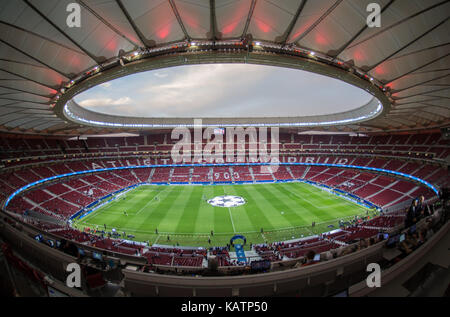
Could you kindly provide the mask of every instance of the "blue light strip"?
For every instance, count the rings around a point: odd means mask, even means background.
[[[117,167],[98,169],[63,174],[43,179],[26,185],[17,190],[9,196],[5,203],[4,207],[6,208],[11,200],[20,193],[32,187],[52,180],[77,175],[107,171],[122,170],[127,169],[169,167],[198,167],[243,166],[268,166],[272,165],[276,166],[278,165],[283,166],[281,165],[319,166],[329,167],[348,168],[380,172],[400,176],[419,182],[423,184],[432,190],[438,195],[438,190],[431,184],[426,181],[414,176],[405,173],[372,167],[339,164],[317,163],[285,163],[281,162],[279,163],[248,163],[208,164],[177,164],[155,165],[145,165],[133,166]]]

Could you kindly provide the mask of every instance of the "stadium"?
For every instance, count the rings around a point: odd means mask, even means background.
[[[448,296],[450,290],[448,201],[450,181],[449,1],[255,0],[83,0],[72,1],[4,0],[0,2],[0,198],[2,210],[0,224],[0,269],[2,294],[9,296],[132,297],[136,296],[217,297]],[[381,288],[369,283],[372,264],[380,269]]]

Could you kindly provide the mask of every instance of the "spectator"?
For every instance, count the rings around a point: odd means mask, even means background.
[[[423,196],[424,195],[420,196],[418,204],[418,219],[424,217],[426,217],[430,215],[428,206],[425,201],[425,197]]]
[[[332,260],[333,258],[333,254],[331,250],[327,250],[329,251],[326,251],[324,255],[325,255],[324,257],[326,261]]]
[[[419,246],[418,236],[416,233],[412,234],[408,233],[404,233],[406,234],[405,239],[401,242],[399,243],[398,247],[400,250],[401,251],[407,255],[411,253],[415,248]]]
[[[65,253],[75,257],[79,257],[79,253],[78,249],[75,244],[71,243],[71,242],[64,239],[61,241],[60,249]]]
[[[412,247],[408,242],[406,239],[398,244],[398,249],[407,255],[411,253],[412,251]]]
[[[314,258],[316,254],[313,250],[311,250],[307,252],[305,262],[301,265],[303,266],[307,266],[312,265],[318,262],[314,261]]]
[[[417,222],[417,217],[419,213],[418,201],[415,199],[414,199],[411,204],[411,205],[408,210],[405,221],[405,227],[409,227],[415,223]]]

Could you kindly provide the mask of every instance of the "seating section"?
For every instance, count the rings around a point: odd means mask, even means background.
[[[233,180],[241,180],[240,177],[239,172],[236,171],[232,172],[230,168],[231,167],[214,167],[213,169],[212,178],[213,182],[230,182]],[[248,168],[245,170],[247,174],[248,172],[249,174]]]
[[[141,168],[133,170],[134,175],[136,175],[136,178],[141,182],[147,182],[149,179],[151,171],[151,169],[145,168]]]
[[[173,183],[180,182],[185,183],[189,182],[190,174],[190,168],[188,167],[178,167],[180,168],[175,168],[171,177],[171,182]]]
[[[253,169],[252,170],[254,179],[257,181],[273,181],[275,180],[271,168],[266,166],[254,166],[249,168]]]
[[[104,249],[114,252],[117,252],[132,255],[138,255],[142,253],[143,251],[143,246],[141,245],[128,243],[121,241],[120,242],[109,238],[105,238],[107,239],[97,239],[93,241],[91,241],[93,246]]]
[[[321,253],[333,249],[340,247],[340,245],[325,239],[321,238],[310,238],[304,239],[294,242],[278,242],[269,244],[255,245],[254,249],[263,259],[267,259],[271,261],[276,261],[299,258],[305,256],[309,251],[313,251],[316,253]]]
[[[366,239],[372,237],[376,235],[380,232],[378,229],[374,229],[368,228],[364,226],[354,226],[356,227],[346,228],[345,230],[345,234],[335,238],[333,239],[341,242],[350,243],[362,239]]]
[[[276,171],[273,171],[273,175],[275,179],[280,180],[286,180],[291,179],[293,178],[291,174],[289,172],[286,166],[281,165],[277,167]]]
[[[212,176],[211,168],[209,167],[194,167],[193,170],[191,181],[191,182],[195,183],[196,182],[208,182],[208,183],[212,181],[212,179],[211,174]]]
[[[313,237],[302,238],[296,241],[254,245],[253,248],[261,258],[272,261],[276,261],[292,259],[304,257],[310,251],[314,251],[316,254],[339,248],[356,242],[362,239],[367,239],[377,236],[379,232],[383,232],[389,228],[393,228],[403,223],[405,215],[403,212],[400,214],[394,212],[367,220],[360,219],[359,223],[339,229],[334,232],[326,233]]]
[[[388,228],[395,227],[403,223],[404,221],[405,216],[406,215],[403,214],[399,215],[389,215],[377,217],[370,220],[365,223],[365,226],[369,227]]]
[[[126,187],[150,180],[154,183],[167,182],[209,182],[258,181],[265,180],[269,181],[289,179],[303,179],[310,180],[343,190],[370,201],[380,206],[385,207],[405,201],[418,195],[424,195],[428,198],[435,194],[428,189],[413,183],[388,176],[365,172],[320,166],[306,166],[293,165],[289,166],[279,166],[275,173],[270,170],[261,171],[259,167],[240,166],[190,167],[164,168],[149,168],[131,169],[103,172],[66,179],[62,183],[50,184],[41,189],[29,191],[25,196],[28,203],[34,204],[54,213],[53,207],[57,208],[55,203],[47,203],[44,207],[43,203],[56,197],[67,202],[71,211],[86,205],[110,193]],[[46,167],[38,167],[11,173],[0,174],[0,197],[6,197],[14,191],[30,182],[39,180],[38,173],[53,177],[57,172],[64,173],[74,169],[79,170],[98,165],[107,165],[101,160],[53,164]],[[414,176],[421,176],[431,183],[443,186],[449,183],[449,171],[436,165],[422,165],[398,162],[394,160],[387,160],[382,163],[391,168],[412,171]],[[116,167],[127,166],[132,162],[137,164],[137,160],[117,160],[112,162]],[[357,165],[371,164],[372,160],[365,158],[355,158]],[[69,215],[66,211],[62,213],[58,210],[57,214]],[[28,177],[28,181],[25,180],[27,174],[32,175]]]
[[[164,182],[168,182],[169,180],[171,169],[169,168],[157,168],[159,169],[155,169],[153,174],[151,177],[151,182],[153,183]]]
[[[219,267],[220,266],[231,266],[232,264],[232,262],[229,255],[228,249],[225,247],[213,247],[209,249],[209,254],[210,256],[214,256],[217,258]]]
[[[252,181],[254,180],[250,170],[248,166],[234,166],[232,167],[233,173],[233,179],[236,181]]]
[[[108,194],[129,186],[145,182],[157,183],[198,182],[204,183],[269,181],[299,179],[309,180],[351,193],[386,208],[422,195],[429,199],[435,195],[430,189],[407,180],[365,171],[322,166],[279,165],[277,169],[263,170],[256,166],[233,166],[196,167],[154,167],[108,171],[65,178],[30,190],[12,200],[8,207],[10,211],[22,214],[28,209],[61,219],[66,219],[85,206]],[[171,140],[169,132],[144,136],[103,138],[90,138],[84,140],[0,138],[0,159],[2,167],[0,174],[0,200],[4,201],[13,192],[27,184],[57,175],[102,168],[171,163],[170,151],[176,140]],[[450,143],[438,134],[360,136],[338,135],[315,135],[280,133],[280,158],[294,158],[296,162],[303,162],[347,164],[385,169],[413,175],[439,187],[450,186],[450,174],[444,162],[450,156]],[[367,222],[356,228],[349,228],[335,236],[294,244],[256,247],[260,256],[274,261],[286,258],[301,257],[310,249],[320,252],[333,249],[358,238],[372,236],[380,227],[392,227],[401,223],[403,218],[383,216]],[[59,229],[48,226],[66,238],[98,243],[101,248],[132,255],[138,253],[146,257],[149,263],[179,266],[202,266],[204,254],[155,249],[151,248],[147,251],[114,241],[97,241],[94,236],[68,228]],[[220,265],[233,265],[227,250],[212,250],[217,255]]]
[[[203,259],[207,256],[207,251],[203,249],[196,249],[166,248],[156,247],[152,247],[144,252],[144,256],[146,257],[149,264],[163,265],[172,266],[182,266],[201,267],[203,263]]]
[[[280,154],[298,151],[309,153],[317,153],[348,152],[361,154],[368,153],[375,155],[386,155],[428,159],[433,158],[446,159],[450,154],[449,141],[443,139],[439,133],[428,134],[404,135],[370,136],[361,137],[344,135],[292,135],[282,132],[279,139]],[[51,156],[58,156],[64,160],[68,154],[81,157],[90,154],[97,154],[101,152],[114,154],[139,151],[160,154],[169,154],[173,144],[178,140],[171,140],[170,133],[164,133],[143,137],[131,137],[91,138],[76,141],[48,139],[24,139],[0,138],[0,159],[3,163],[11,166],[40,161],[37,157],[42,156],[49,160]],[[23,158],[19,162],[11,158]],[[373,167],[382,163],[374,162]],[[248,144],[244,147],[248,150]]]

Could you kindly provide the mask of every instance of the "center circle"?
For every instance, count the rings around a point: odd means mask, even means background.
[[[244,198],[239,196],[225,195],[221,196],[217,196],[207,201],[209,204],[215,207],[223,207],[227,208],[232,207],[236,207],[245,204],[246,202]]]

